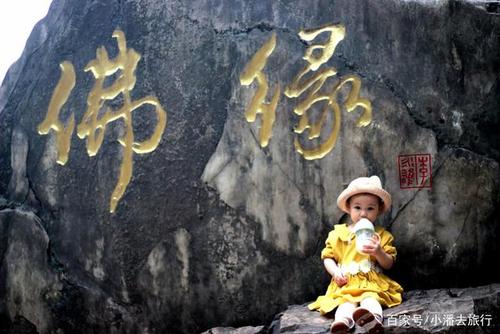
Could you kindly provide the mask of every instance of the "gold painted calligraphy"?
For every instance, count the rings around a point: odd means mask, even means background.
[[[276,108],[279,101],[281,89],[278,83],[270,103],[265,102],[269,86],[266,77],[262,71],[266,64],[268,58],[272,53],[276,45],[276,35],[274,32],[271,37],[257,52],[245,67],[240,77],[240,83],[245,86],[250,86],[255,79],[259,86],[245,114],[247,122],[255,122],[257,114],[262,114],[261,125],[259,140],[261,147],[266,147],[270,140],[272,129],[276,117],[275,114]]]
[[[365,110],[356,122],[357,127],[366,126],[372,122],[372,108],[371,103],[368,99],[360,97],[361,79],[355,75],[347,75],[338,79],[326,93],[321,91],[327,79],[336,75],[338,71],[332,67],[319,68],[331,59],[337,46],[345,38],[345,27],[339,24],[322,27],[317,29],[303,30],[299,33],[299,37],[306,42],[313,42],[320,34],[328,33],[328,38],[324,44],[313,44],[308,47],[303,58],[308,63],[297,75],[283,93],[289,98],[297,98],[307,91],[307,95],[294,109],[294,113],[300,117],[294,132],[299,135],[308,130],[307,139],[312,140],[319,137],[330,114],[333,121],[332,129],[325,140],[316,147],[306,149],[301,143],[297,136],[294,141],[296,151],[309,160],[320,159],[332,151],[335,146],[340,129],[340,119],[343,106],[349,113],[359,107]],[[276,38],[274,34],[255,55],[247,65],[240,79],[241,84],[248,85],[259,75],[263,76],[262,71],[276,44]],[[247,119],[250,123],[248,112],[258,110],[257,108],[262,105],[267,92],[268,85],[266,80],[261,78],[259,82],[261,86],[252,100],[247,112]],[[315,104],[323,101],[323,107],[318,121],[312,122],[308,113]],[[352,85],[343,104],[339,106],[338,94],[348,82]],[[279,84],[271,103],[264,107],[273,108],[273,117],[279,98]],[[268,141],[271,136],[272,122],[270,128],[267,128],[266,137]]]
[[[88,156],[95,156],[99,150],[104,138],[106,127],[109,123],[122,119],[125,125],[125,134],[117,140],[123,147],[123,159],[121,165],[119,179],[111,196],[110,205],[110,213],[114,212],[132,177],[133,153],[144,154],[154,151],[159,144],[167,123],[167,114],[156,97],[148,96],[133,101],[130,94],[136,83],[135,71],[141,56],[133,49],[127,49],[125,34],[119,30],[115,30],[112,35],[117,41],[119,53],[115,58],[110,59],[104,46],[96,50],[96,58],[88,63],[84,70],[93,74],[95,82],[87,98],[87,109],[81,121],[77,127],[78,138],[85,139]],[[43,135],[48,134],[50,128],[56,132],[58,155],[57,163],[63,165],[67,162],[71,138],[75,125],[73,113],[66,128],[59,119],[59,114],[62,107],[66,102],[75,84],[75,73],[71,62],[63,62],[61,66],[62,72],[61,77],[53,93],[45,120],[38,126],[38,132]],[[155,110],[157,121],[155,128],[150,138],[142,142],[134,142],[134,133],[132,123],[132,112],[144,105],[151,105]],[[117,111],[105,106],[105,102],[113,100],[121,94],[123,98],[123,104]],[[111,85],[104,87],[106,78],[113,75],[120,71]]]
[[[66,128],[64,125],[59,119],[60,110],[67,100],[71,92],[75,85],[76,77],[73,65],[69,62],[66,61],[60,64],[61,72],[61,76],[50,100],[47,114],[45,119],[38,127],[39,134],[44,135],[48,134],[51,129],[56,132],[56,142],[58,150],[58,154],[57,163],[63,165],[67,163],[71,140],[74,129],[75,121],[74,114],[71,114],[70,119]]]

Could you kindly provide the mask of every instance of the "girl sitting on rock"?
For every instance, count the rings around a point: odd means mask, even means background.
[[[346,189],[338,196],[337,203],[340,209],[350,215],[350,224],[339,224],[330,232],[326,241],[326,245],[321,254],[326,269],[332,278],[325,295],[319,297],[316,301],[309,305],[310,310],[319,310],[323,315],[336,309],[334,321],[330,329],[332,333],[348,333],[356,324],[364,328],[370,334],[383,332],[383,323],[382,306],[392,307],[401,303],[402,287],[383,273],[381,269],[389,269],[393,266],[396,256],[396,248],[392,245],[393,235],[378,225],[375,229],[375,233],[363,244],[360,234],[357,238],[355,232],[357,227],[375,222],[378,216],[387,211],[391,205],[391,195],[382,188],[380,179],[376,176],[358,178],[352,181]]]

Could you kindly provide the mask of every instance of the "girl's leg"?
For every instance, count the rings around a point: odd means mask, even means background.
[[[380,321],[378,322],[382,322],[383,318],[382,314],[382,307],[378,301],[375,298],[371,297],[367,297],[361,301],[360,306],[368,310]]]
[[[383,332],[383,325],[382,308],[380,304],[374,297],[369,297],[362,300],[359,307],[355,310],[353,314],[353,318],[356,324],[361,327],[369,334],[377,334]]]
[[[346,302],[345,302],[338,306],[338,307],[335,314],[335,321],[340,320],[346,322],[346,324],[350,327],[354,326],[354,322],[352,318],[352,315],[357,305],[352,303]]]

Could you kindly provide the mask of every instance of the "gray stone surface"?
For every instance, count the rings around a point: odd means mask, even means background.
[[[40,221],[33,213],[10,209],[0,210],[0,226],[1,236],[0,253],[1,257],[0,274],[0,310],[8,315],[14,324],[21,322],[15,319],[21,317],[28,323],[33,324],[39,333],[48,333],[53,324],[53,314],[51,310],[49,300],[57,299],[62,286],[59,281],[57,271],[49,265],[49,238]],[[15,329],[16,325],[0,321],[0,329],[10,326]]]
[[[254,327],[250,326],[246,326],[244,327],[237,328],[229,327],[219,327],[213,328],[207,331],[202,333],[203,334],[230,334],[228,333],[235,334],[254,334],[265,333],[265,327],[263,326]]]
[[[323,292],[328,280],[318,256],[328,232],[342,217],[335,205],[336,196],[351,179],[363,175],[379,174],[394,200],[393,209],[379,222],[393,231],[400,254],[392,274],[406,289],[479,285],[500,281],[500,276],[489,269],[499,251],[499,162],[500,55],[499,16],[478,3],[455,1],[336,0],[284,1],[203,0],[199,1],[94,1],[54,0],[48,15],[35,28],[19,61],[11,68],[0,90],[0,211],[10,217],[14,212],[31,212],[24,229],[18,233],[17,251],[34,255],[14,260],[11,253],[3,252],[1,262],[34,267],[42,280],[26,277],[11,284],[4,275],[1,293],[20,302],[3,303],[0,315],[13,328],[36,328],[39,332],[196,333],[212,327],[267,323],[287,305],[301,303]],[[337,68],[339,75],[356,74],[362,79],[361,96],[371,99],[374,121],[364,129],[353,126],[360,112],[342,113],[341,128],[336,148],[321,160],[305,161],[293,148],[296,100],[281,97],[269,147],[261,148],[257,143],[259,123],[246,123],[243,114],[257,87],[240,85],[239,76],[249,59],[275,31],[278,43],[264,70],[272,90],[279,81],[284,88],[304,65],[305,43],[300,41],[298,31],[333,23],[345,23],[347,33],[328,65]],[[76,85],[60,115],[65,123],[72,112],[79,123],[87,107],[87,97],[95,80],[84,69],[102,44],[113,58],[117,53],[116,41],[111,36],[116,27],[124,30],[128,46],[141,54],[132,99],[154,94],[168,113],[167,126],[157,150],[144,155],[134,154],[133,176],[114,214],[109,213],[109,199],[118,179],[123,150],[117,139],[125,132],[121,120],[108,125],[103,145],[95,157],[88,157],[84,141],[73,134],[68,162],[64,167],[56,163],[57,153],[55,135],[40,136],[37,132],[60,76],[59,63],[70,60],[76,70]],[[431,189],[400,190],[396,159],[399,154],[429,153],[433,158],[433,184]],[[147,140],[156,123],[150,108],[134,111],[133,130],[138,141]],[[120,96],[108,104],[117,109],[124,100]],[[50,299],[39,292],[51,291]]]
[[[398,306],[384,310],[384,333],[402,334],[409,333],[498,333],[500,326],[500,284],[494,284],[474,288],[454,289],[413,290],[405,294],[403,303]],[[205,333],[225,333],[229,334],[238,333],[260,333],[319,334],[327,334],[333,319],[330,315],[322,316],[317,312],[308,310],[305,303],[304,305],[291,305],[284,311],[277,315],[272,323],[265,331],[258,327],[250,328],[246,327],[229,329],[214,328]],[[363,329],[356,326],[351,333],[364,333]]]

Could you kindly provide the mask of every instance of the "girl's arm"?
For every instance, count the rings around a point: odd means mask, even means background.
[[[386,270],[390,269],[393,265],[394,261],[393,257],[385,252],[382,247],[378,246],[378,250],[375,251],[373,255],[381,267]]]

